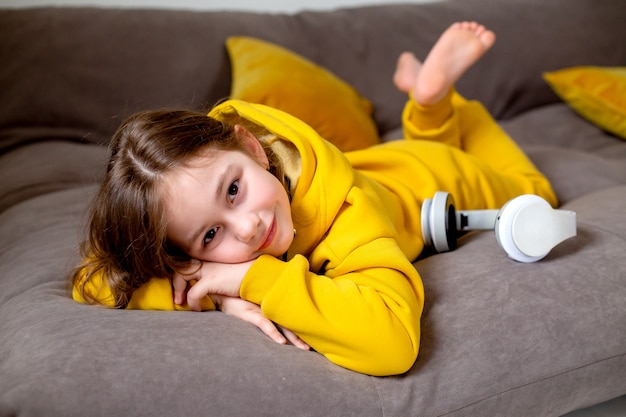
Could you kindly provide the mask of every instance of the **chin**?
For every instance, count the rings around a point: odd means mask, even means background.
[[[276,257],[280,257],[285,253],[287,252],[293,240],[294,239],[288,239],[282,243],[271,250],[271,255]]]

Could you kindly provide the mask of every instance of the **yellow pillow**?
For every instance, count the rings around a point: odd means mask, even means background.
[[[626,67],[606,67],[580,66],[544,73],[544,78],[555,92],[573,109],[580,115],[597,126],[626,140]]]
[[[267,105],[279,109],[297,117],[311,126],[323,137],[334,144],[343,151],[360,149],[379,143],[380,139],[372,116],[372,105],[353,88],[327,70],[283,47],[258,39],[247,37],[229,37],[225,43],[231,60],[232,72],[231,98]]]

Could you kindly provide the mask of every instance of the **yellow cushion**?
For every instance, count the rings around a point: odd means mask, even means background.
[[[583,117],[599,127],[626,140],[626,67],[605,67],[581,66],[568,68],[552,72],[544,73],[544,78],[555,92],[573,109]]]
[[[323,137],[344,151],[354,150],[364,148],[381,142],[372,116],[372,105],[353,88],[327,70],[283,47],[258,39],[247,37],[229,37],[226,42],[232,68],[231,98],[268,105],[286,112],[300,119],[311,126]]]

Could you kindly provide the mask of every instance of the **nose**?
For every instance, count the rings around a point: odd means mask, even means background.
[[[232,223],[232,227],[236,237],[239,240],[246,243],[250,242],[257,234],[260,222],[260,219],[258,215],[254,213],[238,213],[233,216]]]

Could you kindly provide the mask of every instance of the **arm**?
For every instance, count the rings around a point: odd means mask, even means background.
[[[405,372],[413,365],[419,349],[419,324],[423,303],[423,289],[417,272],[399,249],[393,239],[382,238],[358,248],[340,262],[329,261],[325,275],[318,275],[309,271],[310,265],[306,258],[297,256],[287,263],[268,256],[262,256],[252,267],[243,282],[240,291],[241,297],[260,305],[266,317],[292,330],[311,346],[334,363],[353,370],[373,375],[391,375]]]
[[[306,258],[298,255],[286,263],[266,254],[251,263],[230,265],[205,262],[194,277],[200,280],[189,290],[187,297],[189,304],[199,310],[199,300],[209,292],[223,293],[231,297],[237,292],[243,299],[260,306],[263,316],[283,327],[290,329],[310,346],[336,364],[356,371],[374,375],[386,375],[402,373],[411,367],[417,355],[419,344],[419,322],[423,305],[423,287],[415,269],[391,238],[381,238],[359,246],[341,260],[324,262],[328,268],[322,276],[309,271],[311,266]],[[330,254],[333,250],[322,244],[315,254]]]
[[[175,310],[187,310],[190,308],[174,302],[171,279],[153,277],[140,287],[134,291],[128,303],[124,308],[129,309],[152,310],[162,310],[166,311]],[[85,284],[84,291],[88,293],[96,302],[97,304],[112,308],[115,307],[115,300],[111,289],[101,270],[89,275],[89,281],[75,284],[72,290],[72,297],[75,301],[85,304],[89,302],[82,296],[79,285]],[[198,309],[204,311],[211,310],[215,310],[215,305],[212,299],[208,296],[204,296],[198,302]],[[87,274],[85,268],[81,272],[83,275],[83,282]]]
[[[210,311],[218,309],[227,314],[231,315],[256,326],[275,342],[282,344],[290,343],[303,350],[310,350],[309,346],[288,329],[276,325],[264,317],[259,306],[236,297],[230,297],[214,294],[204,294],[195,301],[194,307],[199,311]],[[158,310],[190,310],[179,293],[178,303],[174,301],[172,280],[162,278],[153,278],[133,292],[131,299],[125,309]],[[110,307],[115,306],[111,290],[103,279],[101,272],[94,274],[87,285],[87,289],[103,306]],[[86,302],[77,288],[73,288],[73,299],[81,304]],[[188,282],[183,281],[185,289]]]

